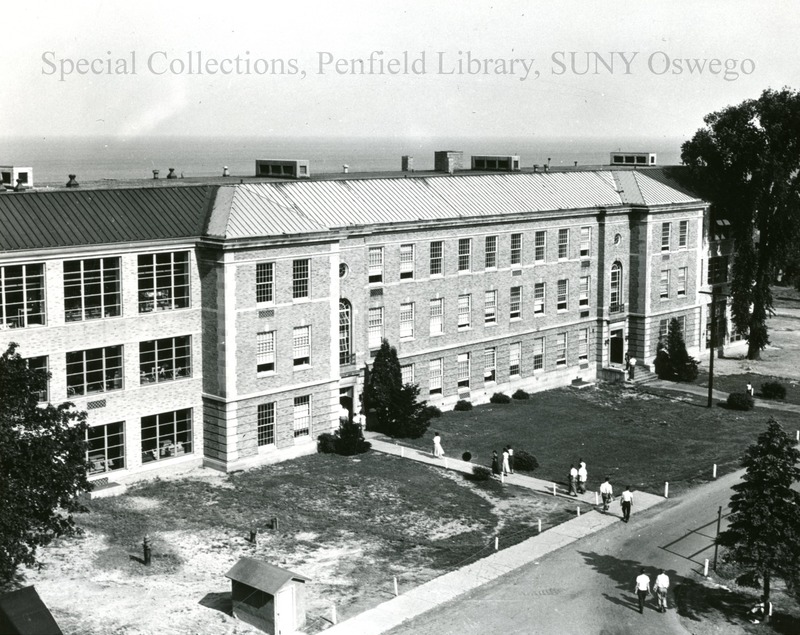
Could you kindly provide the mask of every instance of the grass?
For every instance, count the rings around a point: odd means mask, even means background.
[[[714,375],[714,389],[726,392],[744,392],[748,383],[753,385],[755,398],[762,398],[761,389],[762,384],[775,381],[783,385],[786,389],[786,398],[773,400],[777,403],[784,403],[800,405],[800,382],[775,376],[752,373],[744,373],[732,375]],[[697,384],[708,387],[708,374],[702,371],[698,377]]]
[[[800,308],[800,291],[792,287],[772,286],[773,302],[775,308]]]

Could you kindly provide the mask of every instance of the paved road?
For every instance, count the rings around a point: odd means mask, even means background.
[[[542,558],[539,562],[525,566],[452,602],[443,605],[390,631],[390,635],[485,635],[490,632],[511,635],[558,635],[684,634],[693,632],[691,621],[682,622],[675,611],[672,592],[669,599],[671,610],[666,614],[657,613],[651,601],[643,616],[639,614],[633,593],[634,579],[643,565],[654,578],[659,567],[665,568],[672,581],[672,591],[677,585],[689,594],[702,576],[704,559],[713,560],[713,541],[718,507],[722,505],[725,514],[731,486],[742,474],[737,472],[689,492],[680,499],[671,501],[638,515],[634,511],[630,524],[620,523]],[[725,634],[743,632],[736,624],[727,624]]]

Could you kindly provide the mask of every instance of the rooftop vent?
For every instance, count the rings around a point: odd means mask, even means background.
[[[168,168],[169,172],[166,178],[169,179],[176,179],[178,178],[176,174],[175,173],[175,168]]]
[[[223,171],[222,176],[225,177],[229,177],[230,175],[228,166],[223,166]]]
[[[656,165],[657,161],[657,157],[656,153],[642,152],[625,152],[620,151],[610,153],[610,165],[617,165],[634,166],[644,167],[650,165]]]
[[[401,156],[401,170],[404,172],[414,172],[414,157],[406,155]]]
[[[68,175],[69,179],[65,187],[70,188],[79,187],[79,183],[76,180],[76,175],[74,174],[70,174]]]
[[[473,170],[501,171],[503,172],[520,171],[520,157],[517,155],[473,155],[471,159],[471,166]]]
[[[256,160],[256,168],[255,173],[256,177],[266,177],[289,178],[299,179],[310,177],[310,164],[308,160]]]

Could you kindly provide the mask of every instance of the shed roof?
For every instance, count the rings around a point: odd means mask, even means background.
[[[293,580],[304,582],[310,581],[310,578],[301,575],[280,567],[262,561],[247,557],[242,557],[225,575],[230,579],[247,585],[273,595],[289,582]]]
[[[62,631],[46,606],[37,593],[34,586],[29,586],[11,592],[0,595],[0,632],[9,635],[62,635]]]

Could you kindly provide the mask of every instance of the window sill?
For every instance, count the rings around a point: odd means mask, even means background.
[[[460,332],[473,330],[471,326],[458,326],[458,329],[456,329]]]
[[[485,327],[493,327],[497,326],[497,322],[495,321],[493,322],[489,322],[484,324]]]
[[[518,322],[522,320],[522,317],[520,316],[515,316],[517,317],[512,316],[511,318],[510,316],[510,322]]]
[[[272,370],[273,371],[265,371],[257,372],[257,378],[267,377],[274,376],[276,375],[276,371]]]
[[[293,371],[299,371],[308,370],[313,368],[313,365],[309,364],[303,364],[301,365],[293,366]]]

